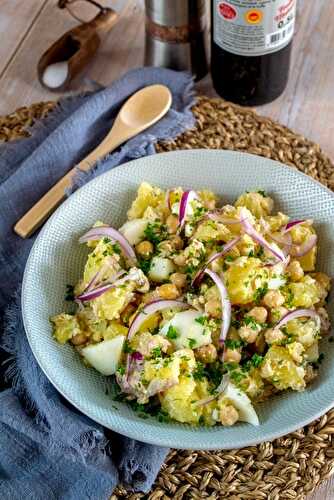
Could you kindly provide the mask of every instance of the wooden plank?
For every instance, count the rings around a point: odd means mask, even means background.
[[[269,116],[320,144],[323,149],[334,161],[334,66],[331,61],[331,55],[334,44],[334,26],[331,20],[334,13],[334,3],[328,4],[327,0],[317,0],[317,2],[309,2],[305,0],[299,2],[297,32],[294,42],[293,55],[290,78],[286,92],[275,102],[257,109],[261,114]]]
[[[34,23],[40,14],[48,0],[39,1],[33,0],[26,0],[23,2],[20,0],[1,0],[0,17],[0,33],[2,34],[0,48],[0,78],[2,74],[17,50],[24,41],[27,35],[32,28]]]
[[[315,2],[310,2],[306,0],[298,0],[298,6],[297,29],[295,33],[289,82],[283,95],[272,103],[256,108],[258,113],[276,120],[320,144],[324,151],[334,160],[334,95],[334,66],[329,59],[334,45],[334,26],[331,22],[334,12],[334,1],[330,6],[326,0],[319,0]],[[198,86],[201,92],[211,96],[217,96],[212,87],[210,78],[206,77]]]
[[[40,56],[45,50],[49,46],[66,31],[78,23],[64,11],[60,11],[53,2],[49,2],[41,13],[25,40],[24,44],[19,48],[0,81],[1,88],[0,105],[0,114],[6,114],[20,106],[43,100],[54,100],[65,94],[54,93],[42,88],[37,79],[36,72],[36,67]],[[139,66],[143,63],[144,30],[143,17],[143,8],[134,0],[130,0],[123,11],[118,24],[107,36],[95,59],[72,85],[72,90],[82,90],[84,87],[82,82],[85,77],[107,84],[118,77],[132,67]]]

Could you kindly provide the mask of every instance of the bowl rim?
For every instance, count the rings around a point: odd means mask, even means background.
[[[293,167],[274,160],[250,153],[238,151],[206,149],[199,149],[186,149],[160,153],[143,157],[126,162],[94,178],[78,189],[59,206],[42,228],[32,246],[24,270],[21,289],[21,310],[24,329],[30,347],[39,366],[49,381],[65,399],[84,415],[104,427],[133,439],[139,440],[137,433],[131,431],[132,425],[128,425],[126,430],[115,421],[108,423],[92,414],[89,410],[83,410],[78,403],[74,402],[71,395],[61,388],[56,380],[49,375],[47,368],[39,357],[32,343],[29,333],[29,328],[27,316],[27,295],[25,291],[29,277],[31,263],[38,245],[44,234],[52,225],[59,212],[75,201],[79,194],[89,184],[101,182],[101,178],[112,176],[113,172],[126,166],[130,167],[136,163],[144,160],[154,161],[155,156],[177,156],[197,152],[207,154],[213,153],[236,156],[245,155],[252,158],[256,161],[260,159],[273,164],[289,170],[315,184],[332,197],[334,202],[334,192],[315,179]],[[265,438],[246,439],[234,448],[240,448],[257,445],[263,442],[271,441],[295,431],[309,424],[329,411],[334,405],[334,393],[332,400],[320,410],[309,414],[303,419],[282,428],[266,432]],[[140,441],[150,444],[168,448],[172,445],[167,439],[160,437],[159,432],[153,439],[148,431],[146,435],[140,436]],[[232,445],[226,446],[221,442],[208,447],[204,442],[194,445],[199,450],[206,450],[231,449]],[[176,448],[188,450],[195,447],[181,444]],[[142,420],[149,432],[150,420]],[[122,420],[130,423],[130,418],[122,415]],[[269,168],[262,165],[257,165],[262,168]],[[205,442],[205,434],[201,434]]]

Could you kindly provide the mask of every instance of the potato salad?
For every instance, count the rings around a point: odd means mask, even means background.
[[[139,186],[137,194],[127,214],[127,221],[117,229],[99,220],[78,242],[87,245],[89,251],[81,282],[68,289],[68,298],[75,303],[75,312],[59,314],[51,318],[54,337],[60,344],[70,343],[76,349],[84,364],[106,376],[113,376],[118,388],[117,400],[126,401],[143,416],[154,415],[162,421],[171,420],[194,425],[216,425],[231,426],[241,420],[258,426],[257,403],[285,390],[302,391],[316,375],[321,357],[317,343],[330,327],[326,306],[330,285],[329,276],[316,270],[317,236],[311,219],[291,220],[287,214],[275,211],[273,199],[263,191],[245,192],[231,206],[208,190],[196,191],[177,187],[166,191],[145,182]]]

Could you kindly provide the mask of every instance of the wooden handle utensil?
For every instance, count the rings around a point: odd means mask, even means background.
[[[128,99],[119,112],[109,133],[96,149],[91,152],[88,156],[72,169],[61,179],[20,219],[14,227],[14,231],[23,238],[26,238],[33,234],[65,198],[65,190],[70,186],[77,168],[83,171],[89,171],[98,160],[104,157],[115,149],[124,142],[138,134],[152,125],[162,118],[168,111],[172,102],[172,97],[168,88],[163,85],[153,85],[144,88],[135,93]]]

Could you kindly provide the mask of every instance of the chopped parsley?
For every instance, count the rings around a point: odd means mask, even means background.
[[[188,340],[188,344],[190,349],[196,348],[195,347],[197,343],[196,339],[190,338],[186,339]]]
[[[154,348],[153,348],[150,353],[152,358],[156,359],[157,358],[162,356],[162,352],[160,347],[158,346]]]
[[[261,301],[268,291],[268,283],[266,283],[261,287],[257,288],[254,294],[253,299],[256,305],[259,305]]]
[[[144,234],[147,240],[156,245],[167,238],[168,234],[166,226],[158,222],[153,222],[155,223],[148,223],[146,229],[144,230]]]
[[[210,320],[209,319],[207,316],[201,316],[197,318],[196,317],[195,322],[196,322],[203,326],[206,326]]]
[[[286,304],[288,308],[292,308],[293,306],[294,299],[294,295],[291,289],[289,288],[287,288],[286,294]]]
[[[171,325],[170,325],[167,332],[166,337],[170,340],[174,340],[180,336],[178,329]]]
[[[263,256],[264,254],[264,249],[261,245],[258,250],[255,253],[255,257],[258,257],[259,258]]]
[[[138,259],[138,265],[139,267],[143,272],[146,276],[149,273],[151,265],[151,260],[143,259]]]
[[[241,340],[235,340],[227,339],[225,342],[225,346],[230,349],[237,349],[243,346],[244,344],[245,343]]]
[[[249,254],[248,252],[248,257],[254,257],[254,250],[250,250]]]
[[[107,237],[104,237],[102,241],[103,241],[104,244],[107,244],[111,242],[111,239]]]
[[[237,329],[239,329],[241,325],[241,324],[240,320],[234,319],[232,319],[231,324],[231,326]]]
[[[196,208],[193,214],[194,219],[195,218],[199,218],[204,215],[205,212],[207,212],[207,209],[204,207],[199,206],[197,207]]]
[[[263,190],[258,190],[257,193],[259,193],[261,196],[266,197],[267,197],[267,195],[265,191]]]
[[[134,351],[134,350],[130,345],[128,340],[125,340],[123,347],[123,352],[126,353],[133,353]]]
[[[241,382],[246,376],[241,370],[233,370],[229,372],[230,379],[236,383],[237,384]]]
[[[67,284],[66,287],[65,300],[68,301],[73,301],[74,299],[74,286],[69,284]]]
[[[250,361],[251,365],[256,368],[260,366],[263,363],[264,357],[256,353],[254,353]]]
[[[123,366],[119,366],[117,370],[117,373],[121,374],[119,375],[124,375],[125,373],[125,367]]]
[[[198,420],[199,425],[203,425],[205,424],[205,420],[203,415],[202,414],[199,418],[199,422]]]
[[[227,257],[226,255],[225,261],[227,262],[231,262],[235,260],[235,257],[230,255],[228,255]]]
[[[248,326],[253,330],[258,330],[258,322],[251,316],[244,316],[243,320],[246,326]]]
[[[194,380],[198,381],[202,381],[205,378],[206,374],[205,366],[203,363],[199,362],[197,362],[195,370],[193,372],[193,376]]]

